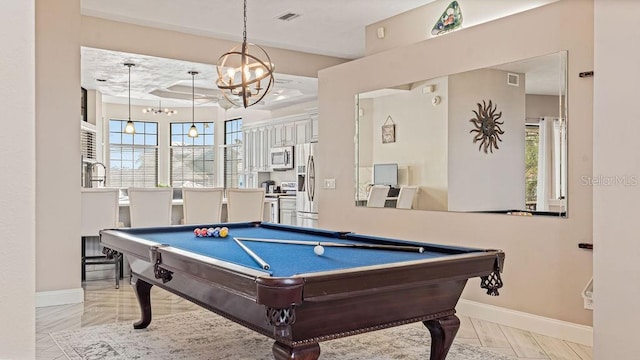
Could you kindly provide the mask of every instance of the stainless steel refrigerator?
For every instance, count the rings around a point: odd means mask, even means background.
[[[297,145],[295,158],[298,186],[296,194],[297,225],[307,227],[317,227],[318,215],[318,207],[316,195],[316,158],[315,158],[317,143],[306,143],[308,144]]]

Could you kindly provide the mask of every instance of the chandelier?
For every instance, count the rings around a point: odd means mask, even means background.
[[[217,70],[218,78],[216,83],[226,99],[232,104],[246,108],[260,102],[269,91],[274,83],[273,73],[274,67],[269,56],[263,48],[255,44],[247,43],[246,37],[247,9],[247,1],[244,0],[244,16],[243,39],[242,44],[236,46],[219,58],[217,64]]]
[[[177,113],[177,111],[175,110],[170,110],[167,108],[162,109],[161,102],[159,99],[159,104],[158,108],[148,107],[150,108],[143,109],[143,113],[153,113],[154,115],[161,114],[165,114],[169,116],[170,116]]]

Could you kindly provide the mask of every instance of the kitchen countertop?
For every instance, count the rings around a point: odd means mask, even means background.
[[[296,196],[296,194],[288,193],[269,193],[265,194],[265,197],[270,198],[278,198],[283,197],[287,198],[288,197],[295,198]]]
[[[119,200],[119,206],[128,206],[130,205],[128,197],[120,197]],[[183,199],[172,199],[172,205],[175,206],[182,206],[183,204]],[[265,198],[265,202],[272,202],[277,201],[278,197],[269,197],[270,194],[266,194]],[[227,203],[227,199],[225,198],[222,203],[225,204]]]

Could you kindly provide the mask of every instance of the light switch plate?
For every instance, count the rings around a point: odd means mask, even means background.
[[[336,184],[335,183],[335,179],[324,179],[324,189],[335,189]]]

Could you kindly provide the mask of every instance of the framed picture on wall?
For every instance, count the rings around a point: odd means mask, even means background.
[[[383,144],[388,143],[393,143],[396,141],[395,132],[395,124],[389,115],[382,127],[382,142]]]

